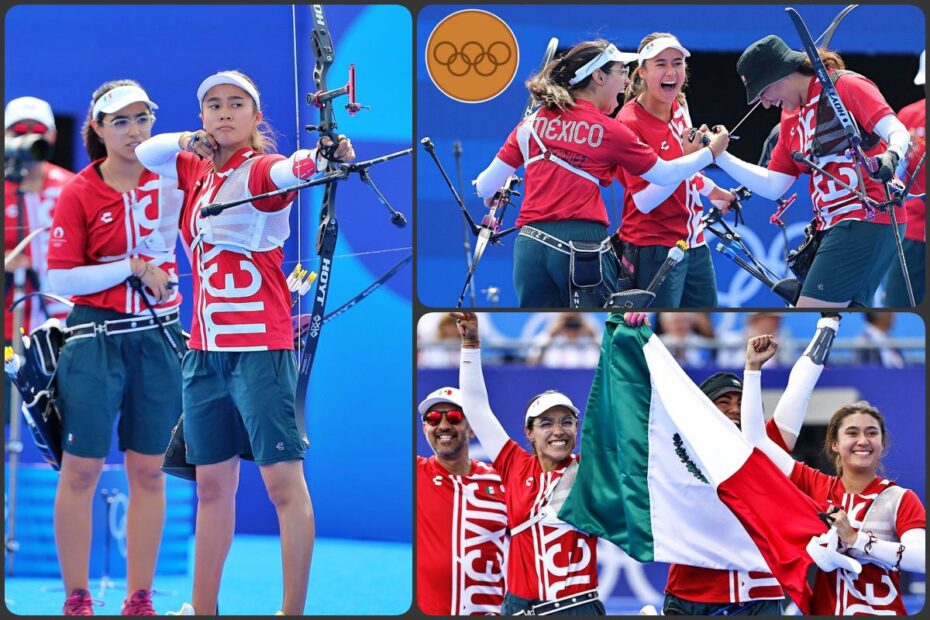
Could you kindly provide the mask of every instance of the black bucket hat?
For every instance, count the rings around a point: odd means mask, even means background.
[[[754,103],[766,87],[790,75],[807,57],[806,53],[793,50],[779,37],[775,35],[770,35],[753,43],[747,47],[737,62],[736,68],[746,88],[748,105]]]
[[[737,375],[727,372],[717,372],[709,377],[701,383],[700,388],[711,401],[726,393],[733,392],[743,393],[743,384]]]

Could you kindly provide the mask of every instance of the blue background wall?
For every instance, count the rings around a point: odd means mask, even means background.
[[[417,27],[417,136],[430,136],[448,172],[455,178],[451,145],[454,140],[463,141],[463,173],[466,184],[488,165],[518,120],[528,94],[522,83],[535,72],[550,37],[557,36],[562,46],[597,37],[608,38],[625,51],[635,50],[641,38],[652,31],[674,32],[698,60],[702,53],[732,53],[716,72],[692,75],[692,82],[743,90],[734,67],[737,56],[750,43],[769,34],[778,34],[795,48],[800,48],[797,34],[781,5],[694,5],[667,5],[543,6],[488,6],[483,8],[501,17],[514,31],[520,50],[520,63],[513,83],[497,98],[480,104],[459,103],[443,95],[430,80],[422,55],[428,35],[441,19],[465,6],[430,6],[420,12]],[[434,308],[454,305],[465,277],[461,216],[431,159],[423,151],[418,161],[418,292],[421,302]],[[889,55],[885,72],[900,71],[900,92],[885,92],[887,98],[907,103],[921,98],[921,89],[912,84],[918,56],[925,46],[925,15],[917,6],[889,5],[863,5],[848,15],[837,31],[830,46],[844,54]],[[781,274],[784,242],[778,229],[767,222],[775,205],[758,196],[745,204],[746,226],[738,229],[752,253]],[[713,251],[721,307],[776,307],[782,305],[777,297],[721,255]],[[505,239],[502,248],[492,247],[485,254],[475,278],[479,288],[500,286],[502,307],[517,306],[512,284],[512,250],[514,235]],[[731,143],[730,151],[754,163],[761,152],[761,140],[778,120],[778,111],[759,109],[745,123],[740,133],[762,132],[758,139]],[[798,200],[783,218],[788,227],[789,247],[797,246],[812,210],[807,192],[808,176],[804,176],[785,195],[798,192]],[[746,110],[740,98],[738,115],[719,118],[720,100],[690,99],[693,121],[733,126]],[[805,5],[798,8],[815,38],[825,29],[842,5]],[[614,229],[620,221],[615,204],[622,206],[622,187],[617,183],[603,192]],[[474,218],[479,219],[483,208],[468,186],[465,199]],[[730,188],[737,184],[713,166],[706,170],[714,181]],[[504,225],[512,225],[518,211],[511,208]],[[716,237],[707,236],[711,249],[717,245]],[[490,305],[479,299],[479,307]]]
[[[291,5],[135,6],[17,6],[5,13],[5,100],[30,94],[49,101],[56,113],[75,117],[78,129],[89,107],[92,91],[107,80],[129,77],[139,80],[158,106],[156,133],[199,128],[196,87],[206,75],[236,67],[251,76],[259,86],[266,117],[277,131],[279,152],[290,154],[298,145],[296,128],[316,122],[316,110],[304,104],[304,94],[313,91],[309,5],[297,5],[293,22]],[[305,464],[320,536],[401,540],[411,539],[410,426],[411,269],[406,267],[359,306],[325,326],[313,371],[308,402],[308,430],[312,444]],[[400,6],[327,6],[326,13],[337,57],[328,75],[330,89],[345,84],[349,62],[356,63],[358,100],[373,107],[350,118],[342,107],[346,99],[335,102],[339,130],[353,138],[359,160],[409,147],[411,140],[411,15]],[[328,307],[331,311],[363,289],[411,250],[411,228],[396,229],[369,189],[356,180],[340,185],[337,204],[340,230]],[[243,466],[237,527],[243,533],[271,533],[278,527],[255,466]],[[316,269],[313,246],[322,191],[308,190],[292,213],[292,236],[285,249],[287,271],[297,259]],[[411,159],[403,158],[373,169],[372,176],[395,207],[411,216]],[[182,324],[190,326],[191,271],[184,263],[181,268]],[[79,168],[89,163],[75,133],[75,162]],[[317,138],[300,129],[300,146],[311,146]],[[376,506],[377,528],[371,525]],[[295,71],[300,81],[295,94]]]

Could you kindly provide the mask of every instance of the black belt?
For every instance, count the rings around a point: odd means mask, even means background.
[[[535,604],[531,604],[529,610],[515,614],[513,615],[547,615],[556,614],[565,610],[583,605],[598,600],[598,593],[596,589],[592,589],[574,595],[568,596],[551,601],[547,601]]]
[[[158,328],[155,317],[147,317],[133,317],[124,319],[108,320],[101,323],[87,323],[64,329],[65,341],[76,338],[95,337],[99,334],[112,335]],[[179,322],[179,311],[175,310],[159,317],[162,324],[168,325]]]
[[[530,238],[564,254],[570,254],[572,241],[566,241],[542,231],[529,225],[525,225],[520,228],[519,235]],[[609,244],[601,242],[600,253],[608,252],[611,248]]]

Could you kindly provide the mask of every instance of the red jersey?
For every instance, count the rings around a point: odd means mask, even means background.
[[[906,182],[912,175],[917,163],[925,152],[925,114],[926,98],[906,106],[897,114],[898,118],[909,130],[911,137],[911,145],[907,155],[908,161]],[[905,205],[908,220],[905,234],[905,238],[921,242],[926,242],[926,205],[925,198],[916,198],[906,201]],[[912,194],[921,194],[925,192],[926,167],[922,167],[911,190]]]
[[[79,266],[109,263],[137,256],[166,271],[173,282],[178,280],[175,250],[178,231],[178,219],[184,197],[175,180],[161,177],[144,169],[136,187],[128,192],[120,193],[104,181],[99,171],[102,159],[92,163],[81,171],[62,188],[54,213],[48,256],[48,269],[68,269]],[[124,281],[104,291],[71,297],[75,303],[130,314],[147,314],[147,307],[128,282]],[[170,297],[160,304],[150,301],[159,314],[181,305],[181,296],[175,286]]]
[[[17,184],[5,180],[4,219],[4,246],[7,251],[11,250],[32,231],[43,227],[49,229],[36,235],[25,248],[22,254],[29,257],[38,280],[39,290],[50,291],[47,279],[47,255],[53,212],[63,186],[76,175],[65,169],[46,162],[43,166],[45,171],[41,189],[37,192],[29,192],[22,194],[23,209],[21,214],[16,191]],[[47,298],[40,302],[33,297],[23,302],[23,327],[27,333],[50,317],[63,318],[69,313],[69,308],[65,305]],[[5,310],[5,339],[8,343],[12,339],[12,312]],[[6,292],[4,308],[8,308],[14,300],[12,285]],[[35,292],[34,283],[27,279],[23,293]]]
[[[827,573],[817,570],[813,590],[812,615],[907,615],[900,593],[899,572],[872,563],[862,562],[862,572],[858,575],[840,569]],[[826,510],[831,504],[841,507],[846,513],[853,528],[858,531],[869,508],[880,492],[895,483],[877,476],[861,493],[853,494],[846,492],[839,477],[826,475],[800,462],[795,464],[790,478],[801,490],[817,502],[819,508]],[[916,494],[908,490],[901,499],[894,521],[894,532],[898,538],[909,530],[926,526],[925,510]]]
[[[838,186],[834,181],[793,160],[790,153],[797,151],[816,162],[828,172],[855,188],[859,187],[857,169],[852,158],[839,154],[816,158],[812,155],[812,144],[816,128],[816,112],[823,87],[816,78],[812,77],[805,102],[795,115],[783,116],[778,140],[768,165],[769,169],[796,177],[803,173],[811,175],[809,189],[819,230],[825,230],[844,220],[865,220],[865,212],[859,200],[848,190]],[[858,74],[848,73],[835,82],[835,87],[847,110],[865,130],[872,132],[877,121],[893,112],[873,82]],[[862,172],[867,195],[881,203],[885,200],[883,185]],[[886,149],[883,142],[865,153],[869,156],[879,155]],[[876,215],[872,222],[890,224],[890,213]],[[899,223],[907,222],[904,210],[900,208],[895,212]],[[792,118],[795,122],[785,122]]]
[[[191,251],[194,280],[194,306],[189,347],[198,350],[223,351],[293,350],[290,292],[282,269],[283,251],[280,246],[264,251],[250,250],[234,245],[208,243],[201,238],[205,229],[237,217],[228,211],[211,217],[212,222],[206,222],[199,209],[212,203],[234,170],[251,160],[247,183],[235,188],[235,198],[243,198],[278,189],[270,179],[270,167],[284,156],[263,154],[244,148],[233,154],[221,169],[216,170],[211,162],[186,152],[179,153],[177,161],[178,183],[188,194],[181,220],[181,237]],[[290,206],[296,194],[289,193],[257,201],[251,205],[252,217],[284,210]]]
[[[550,525],[540,521],[512,536],[509,556],[507,562],[507,587],[509,592],[521,598],[549,601],[583,592],[597,587],[597,537],[586,534],[565,523]],[[547,503],[549,494],[575,456],[567,460],[561,469],[543,473],[537,458],[523,450],[514,440],[508,440],[494,462],[494,466],[500,474],[506,490],[507,515],[510,528],[514,529],[538,513]]]
[[[760,600],[778,600],[784,598],[784,592],[774,575],[763,571],[748,571],[717,569],[672,564],[670,567],[665,592],[687,601],[714,604],[745,603]],[[780,432],[771,418],[765,425],[766,434],[782,448],[788,451]]]
[[[507,543],[507,519],[503,488],[499,475],[489,466],[474,459],[467,476],[451,475],[434,457],[417,457],[417,599],[420,610],[429,615],[499,615],[504,593],[504,565]]]
[[[619,234],[622,240],[640,246],[657,245],[671,248],[680,240],[685,240],[689,247],[704,245],[705,241],[700,220],[703,208],[699,191],[703,185],[703,176],[695,175],[678,185],[674,192],[664,201],[648,213],[644,213],[636,207],[633,196],[647,187],[649,182],[621,167],[618,172],[618,179],[624,187],[623,214]],[[634,98],[622,107],[617,118],[664,160],[673,160],[683,155],[682,137],[692,125],[687,106],[681,106],[677,100],[673,103],[671,120],[667,122],[651,114]]]
[[[516,169],[535,157],[544,155],[543,144],[549,156],[555,156],[563,165],[546,159],[529,163],[526,170],[524,197],[516,225],[569,220],[583,220],[610,224],[599,186],[607,187],[616,175],[617,166],[623,166],[635,174],[643,174],[653,166],[658,158],[655,152],[640,140],[625,126],[601,112],[589,101],[578,99],[572,107],[565,111],[542,108],[516,126],[496,156]]]

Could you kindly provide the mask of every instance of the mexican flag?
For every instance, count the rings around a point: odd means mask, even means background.
[[[758,570],[772,572],[803,613],[809,612],[810,589],[806,582],[807,569],[813,562],[805,549],[810,538],[826,531],[812,500],[800,492],[760,450],[754,448],[690,379],[648,327],[632,328],[623,323],[621,314],[612,314],[608,319],[599,363],[587,404],[582,432],[581,458],[576,481],[557,516],[586,532],[608,539],[640,562],[656,561],[719,569]]]

